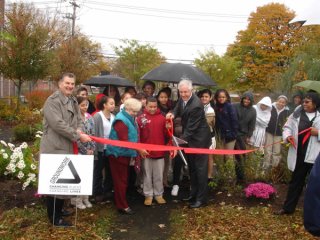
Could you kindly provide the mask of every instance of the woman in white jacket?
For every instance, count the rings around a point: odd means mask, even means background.
[[[311,169],[315,160],[319,154],[320,146],[320,113],[317,109],[320,105],[320,100],[318,94],[313,92],[310,92],[305,95],[303,102],[302,107],[296,109],[290,116],[283,129],[283,140],[292,144],[289,149],[287,161],[289,170],[293,171],[291,180],[289,184],[287,196],[282,209],[274,213],[280,215],[287,214],[291,214],[294,212],[305,183],[305,180]]]

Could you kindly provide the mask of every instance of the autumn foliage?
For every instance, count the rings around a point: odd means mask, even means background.
[[[236,42],[228,48],[227,54],[234,57],[242,62],[242,68],[244,72],[245,82],[244,84],[249,88],[254,90],[271,91],[277,86],[279,79],[279,75],[287,69],[290,61],[294,54],[299,44],[300,38],[299,28],[295,25],[289,25],[290,20],[296,15],[282,4],[276,3],[272,3],[267,5],[257,8],[256,12],[251,13],[247,30],[239,31]]]

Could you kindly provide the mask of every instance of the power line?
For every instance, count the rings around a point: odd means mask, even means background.
[[[206,16],[224,17],[233,18],[246,18],[249,16],[245,15],[234,14],[222,13],[204,12],[186,11],[169,9],[155,8],[146,7],[130,5],[118,4],[111,3],[105,2],[92,1],[88,1],[88,4],[98,5],[103,6],[107,6],[121,8],[139,10],[145,11],[160,12],[174,14],[187,15]]]
[[[159,18],[163,18],[181,20],[195,21],[206,22],[210,22],[229,23],[233,23],[242,24],[246,22],[234,21],[229,21],[210,19],[191,18],[181,17],[169,16],[154,14],[141,13],[124,11],[118,10],[104,9],[106,8],[99,8],[91,7],[87,5],[83,6],[93,10],[108,12],[120,13],[133,15],[142,16],[154,17]]]
[[[211,47],[218,46],[227,46],[227,44],[216,44],[202,43],[204,44],[198,43],[194,43],[176,42],[159,41],[145,40],[139,40],[135,39],[139,42],[142,42],[154,44],[159,44],[176,45],[180,45],[197,46],[209,46],[207,47],[213,46]],[[95,38],[99,38],[115,40],[122,40],[125,38],[119,38],[104,36],[91,35],[87,35],[87,36]]]

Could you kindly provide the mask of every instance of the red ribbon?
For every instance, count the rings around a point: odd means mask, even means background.
[[[255,151],[256,150],[238,150],[210,149],[197,148],[179,147],[173,146],[157,145],[153,144],[137,143],[124,141],[105,139],[92,136],[89,137],[96,142],[103,144],[107,144],[115,146],[133,149],[145,149],[149,151],[165,151],[184,150],[186,153],[191,154],[205,154],[226,155],[230,155],[243,154]]]
[[[73,153],[76,155],[78,155],[79,151],[78,152],[78,147],[77,142],[72,142],[73,146]]]
[[[302,145],[304,145],[306,141],[310,138],[311,134],[311,127],[309,128],[304,130],[299,133],[299,135],[306,132],[305,136],[304,136],[302,141]]]
[[[166,119],[166,125],[169,138],[167,145],[172,146],[173,144],[173,139],[172,141],[174,129],[173,122],[172,118],[168,118],[170,119]],[[174,156],[174,151],[170,151],[170,157],[173,158]]]
[[[182,150],[188,154],[202,154],[225,155],[235,155],[244,154],[256,151],[256,149],[248,150],[239,150],[217,149],[195,148],[169,146],[152,144],[138,143],[123,141],[106,139],[92,136],[89,137],[94,141],[103,144],[107,144],[115,146],[133,149],[137,150],[141,149],[145,149],[149,151],[169,151]],[[299,131],[299,135],[307,132],[306,136],[304,136],[303,141],[303,145],[311,135],[311,127],[300,132]],[[169,131],[168,129],[169,136],[173,137],[173,125],[171,119],[171,122],[166,121],[172,126]],[[279,141],[269,145],[271,145],[280,143],[282,141]],[[295,148],[295,142],[290,142],[294,146]],[[73,150],[75,151],[75,146]],[[76,151],[78,151],[77,147]]]

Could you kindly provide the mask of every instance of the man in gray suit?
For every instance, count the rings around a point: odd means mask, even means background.
[[[43,122],[43,135],[40,146],[40,153],[47,154],[74,154],[74,148],[77,148],[76,143],[78,139],[82,142],[88,142],[92,139],[87,135],[81,133],[81,120],[80,111],[76,99],[72,95],[75,85],[75,76],[71,73],[64,73],[58,83],[59,89],[50,96],[49,96],[44,105],[43,110],[44,117]],[[63,196],[58,197],[47,196],[47,211],[49,219],[55,226],[70,226],[71,224],[63,220],[62,215],[62,210],[64,202]]]

